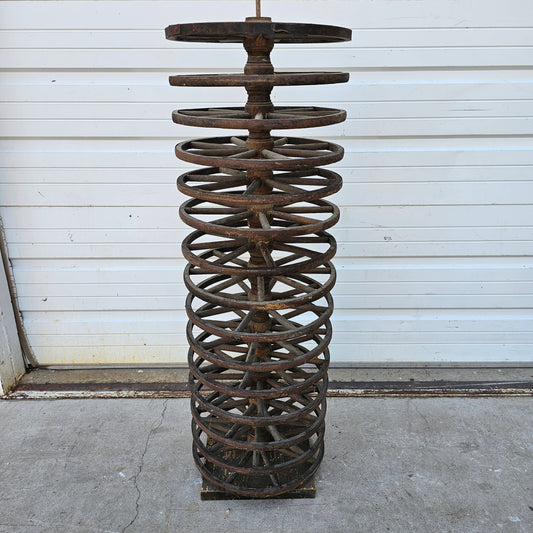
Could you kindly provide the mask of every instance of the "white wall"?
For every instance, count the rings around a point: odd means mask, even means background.
[[[272,56],[277,69],[350,70],[351,83],[337,86],[279,88],[273,92],[276,103],[311,103],[348,109],[349,119],[345,124],[297,133],[340,142],[346,149],[346,158],[336,166],[345,178],[345,189],[333,199],[342,206],[342,221],[333,232],[339,242],[333,360],[337,362],[532,362],[533,215],[533,120],[533,3],[519,0],[373,0],[263,0],[263,13],[275,20],[338,24],[353,28],[353,42],[341,45],[278,46]],[[172,23],[211,20],[240,20],[254,14],[254,1],[62,1],[0,1],[0,136],[0,198],[25,324],[36,356],[43,365],[184,362],[186,355],[179,241],[189,232],[178,220],[175,179],[186,167],[173,156],[173,145],[182,138],[226,132],[179,127],[169,120],[175,108],[244,103],[244,90],[227,88],[185,89],[168,87],[167,75],[182,72],[221,72],[241,69],[246,57],[239,45],[189,45],[165,41],[163,28]]]

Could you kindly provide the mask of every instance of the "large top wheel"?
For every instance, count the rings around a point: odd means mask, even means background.
[[[327,25],[292,23],[285,23],[261,21],[249,21],[245,22],[213,22],[169,25],[165,30],[166,38],[170,40],[194,42],[218,42],[237,43],[242,42],[247,38],[261,35],[272,40],[277,43],[323,43],[349,41],[351,37],[351,30],[346,28]]]

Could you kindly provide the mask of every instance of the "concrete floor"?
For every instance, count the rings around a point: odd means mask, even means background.
[[[533,532],[533,403],[530,397],[502,398],[429,398],[425,399],[371,398],[330,398],[328,406],[327,453],[316,479],[318,495],[315,500],[229,501],[202,502],[199,495],[200,479],[190,457],[188,400],[106,399],[78,400],[0,401],[0,533],[223,532],[425,532]]]

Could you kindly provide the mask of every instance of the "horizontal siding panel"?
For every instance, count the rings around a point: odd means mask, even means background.
[[[431,183],[403,183],[400,188],[395,184],[344,183],[343,193],[351,199],[345,206],[380,205],[384,206],[457,205],[465,204],[472,205],[530,205],[533,194],[533,181],[483,183],[479,182],[464,183],[435,182]],[[33,184],[0,184],[0,194],[3,204],[7,207],[21,206],[32,207],[50,206],[51,202],[56,206],[102,207],[141,206],[175,206],[181,197],[172,182],[167,184],[94,185],[82,184],[67,188],[62,184],[41,184],[37,187]]]
[[[22,308],[32,312],[39,311],[67,311],[74,312],[98,309],[102,312],[133,309],[161,310],[174,311],[184,308],[182,298],[175,297],[155,296],[145,297],[141,296],[129,297],[122,297],[118,296],[108,297],[94,297],[87,294],[84,298],[62,297],[30,297],[19,295],[19,300]]]
[[[160,346],[164,348],[177,345],[186,346],[186,339],[184,339],[182,334],[174,334],[166,333],[152,334],[134,333],[136,334],[101,335],[81,334],[77,333],[73,335],[64,334],[48,335],[33,335],[29,338],[30,344],[36,348],[48,347],[47,348],[75,346],[88,348],[100,345],[110,347],[132,347],[149,346],[155,348]],[[177,331],[186,327],[186,321],[184,320],[175,324]]]
[[[158,0],[149,0],[130,2],[124,0],[100,2],[96,1],[73,1],[49,2],[43,1],[5,1],[0,4],[0,29],[104,29],[128,28],[137,29],[159,29],[173,23],[203,20],[240,20],[255,13],[253,4],[248,0],[226,0],[222,6],[219,0],[206,1],[201,4],[184,0],[173,2]],[[330,0],[326,11],[323,0],[305,0],[305,20],[338,25],[340,20],[346,25],[359,28],[395,28],[502,27],[523,27],[526,20],[533,15],[533,8],[522,0],[507,0],[505,4],[483,0],[473,0],[466,2],[459,0],[433,0],[429,3],[416,0],[375,0],[371,2],[355,2],[355,8],[353,0]],[[302,1],[269,1],[262,11],[274,20],[302,21]]]
[[[533,116],[533,99],[522,99],[517,101],[509,100],[450,100],[422,102],[401,101],[379,102],[341,102],[335,103],[347,112],[349,118],[347,123],[353,127],[357,121],[370,119],[455,118],[459,119],[474,118],[504,118],[508,119]],[[169,122],[171,108],[168,103],[153,103],[135,102],[109,103],[81,102],[74,105],[65,102],[59,103],[42,102],[33,103],[12,102],[8,103],[0,103],[0,120],[29,120],[37,122],[43,120],[67,120],[71,121],[84,120],[137,120],[164,121]],[[212,102],[206,101],[189,102],[185,108],[213,107]],[[183,127],[170,123],[181,135],[181,129],[186,132],[203,131],[196,128]],[[299,99],[301,106],[313,105],[308,96],[306,100]],[[227,102],[229,106],[242,104],[242,97],[239,102]],[[323,132],[332,132],[330,127]],[[6,127],[11,123],[5,122]]]
[[[4,69],[56,69],[60,68],[96,70],[117,69],[141,69],[168,70],[173,68],[178,72],[189,72],[194,70],[199,72],[232,70],[245,62],[245,56],[242,50],[238,49],[211,48],[178,50],[176,45],[176,50],[160,49],[156,51],[136,48],[127,50],[115,49],[100,49],[96,54],[94,50],[80,49],[12,49],[4,53],[2,64]],[[459,68],[477,66],[481,67],[506,66],[522,67],[530,64],[533,47],[529,46],[456,47],[399,48],[349,49],[342,47],[319,48],[315,46],[311,48],[315,65],[327,65],[328,69],[340,69],[345,70],[374,68],[378,65],[382,68],[431,68],[452,67]],[[309,62],[309,50],[294,47],[281,50],[275,50],[272,55],[273,64],[279,69],[297,69]]]
[[[376,243],[338,243],[337,261],[351,258],[355,255],[386,258],[395,257],[424,257],[429,255],[436,257],[455,257],[459,256],[476,257],[492,257],[498,255],[521,256],[533,256],[533,242],[529,241],[508,242],[504,241],[496,241],[490,243],[462,242],[430,243],[425,242]],[[86,259],[91,258],[104,259],[108,257],[113,257],[125,260],[144,258],[152,256],[163,258],[174,258],[180,251],[179,244],[153,244],[149,243],[139,244],[96,244],[80,245],[74,244],[67,246],[57,245],[19,244],[15,243],[10,248],[11,257],[15,259],[23,258],[38,259],[60,258],[67,259]]]
[[[329,139],[343,143],[345,147],[345,156],[342,164],[331,168],[386,166],[399,166],[408,167],[415,162],[417,166],[494,165],[533,165],[533,141],[529,138],[519,138],[505,139],[491,138],[433,139],[397,139],[393,140],[379,139],[374,142],[366,139],[360,141],[353,139]],[[113,168],[176,168],[177,164],[173,151],[175,142],[171,141],[138,140],[124,141],[118,140],[105,142],[101,140],[82,141],[64,139],[59,142],[47,139],[36,141],[32,140],[6,141],[0,143],[0,162],[3,167],[28,168],[52,167],[67,168],[75,166],[96,168],[100,167]]]
[[[345,136],[348,132],[355,136],[391,137],[435,135],[445,136],[456,135],[533,135],[533,117],[488,117],[469,119],[465,125],[465,117],[404,119],[393,118],[385,119],[351,119],[341,124],[330,126],[323,130],[312,128],[304,130],[277,130],[276,135],[285,135],[314,138],[326,135],[330,138]],[[139,138],[141,133],[147,137],[156,137],[172,139],[186,139],[188,131],[192,138],[219,136],[226,135],[219,129],[188,128],[174,125],[169,118],[154,120],[148,118],[141,120],[130,119],[120,120],[107,119],[103,120],[32,120],[28,119],[12,120],[0,120],[0,130],[5,137],[76,138],[87,138],[102,137]],[[246,130],[234,130],[243,136]]]
[[[531,333],[533,329],[533,319],[526,313],[521,314],[514,309],[502,309],[496,313],[485,310],[481,311],[463,310],[420,310],[416,315],[400,310],[386,310],[366,309],[359,313],[339,311],[335,316],[335,333],[355,331],[361,334],[366,332],[391,334],[424,333],[499,333],[512,332]],[[44,315],[28,311],[25,320],[35,336],[56,335],[119,335],[129,328],[141,334],[156,335],[175,331],[183,334],[184,313],[170,313],[158,310],[152,311],[140,310],[138,311],[124,311],[106,312],[104,322],[100,312],[86,312],[75,317],[66,312],[48,312]]]
[[[470,361],[482,361],[488,363],[516,363],[530,360],[531,352],[531,346],[529,342],[525,344],[443,344],[436,343],[428,344],[421,343],[417,344],[403,344],[399,343],[389,344],[374,343],[370,344],[358,344],[352,341],[344,344],[332,343],[330,350],[336,359],[356,364],[361,361],[371,361],[377,364],[384,363],[392,364],[397,363],[423,364],[429,361],[440,363],[464,363]]]
[[[331,343],[330,350],[332,360],[356,364],[362,361],[370,361],[376,364],[410,363],[423,365],[430,361],[440,363],[460,364],[466,361],[481,361],[501,364],[526,362],[530,359],[531,344],[428,344],[356,344],[351,341],[347,343]],[[57,366],[72,365],[73,358],[77,365],[122,365],[126,366],[163,365],[186,362],[187,346],[183,345],[163,346],[110,346],[101,345],[89,347],[76,346],[41,348],[34,350],[42,366]]]
[[[40,335],[32,336],[28,339],[35,348],[44,348],[52,350],[57,347],[64,347],[75,346],[89,348],[100,345],[112,348],[125,346],[134,348],[148,346],[152,347],[187,346],[181,334],[155,334],[103,335],[77,335]],[[421,345],[430,346],[434,344],[435,332],[419,333],[392,333],[388,334],[380,333],[357,333],[352,341],[353,331],[344,333],[336,323],[335,338],[333,345],[353,343],[355,352],[359,345],[385,344],[402,345]],[[464,332],[456,334],[452,333],[446,334],[441,332],[442,340],[439,345],[455,344],[472,345],[477,346],[495,344],[504,345],[509,342],[513,345],[520,344],[527,345],[531,340],[532,332],[486,332],[478,333]],[[185,322],[177,324],[178,328],[185,328]]]
[[[335,295],[335,305],[339,308],[365,309],[373,308],[408,309],[416,308],[427,309],[479,309],[499,307],[513,309],[531,307],[531,295],[513,295],[490,294],[485,295],[455,294],[451,295],[441,294],[364,295],[350,296],[341,293]],[[31,311],[70,311],[74,312],[98,309],[103,311],[126,310],[131,308],[138,309],[148,309],[175,310],[183,308],[183,299],[176,296],[120,296],[103,297],[86,295],[83,299],[78,297],[35,297],[19,295],[19,300],[22,308]]]
[[[338,282],[351,283],[384,282],[389,284],[394,283],[401,285],[416,282],[458,283],[471,282],[483,283],[506,282],[533,282],[533,264],[513,257],[514,262],[501,262],[491,258],[476,263],[462,264],[456,260],[451,264],[434,259],[431,265],[420,260],[410,263],[402,258],[379,263],[345,264],[337,264]],[[81,284],[87,286],[91,284],[110,285],[133,283],[140,285],[150,285],[154,283],[181,283],[181,276],[185,261],[176,259],[170,266],[162,266],[154,259],[148,262],[136,261],[126,264],[109,265],[109,261],[103,262],[92,260],[78,262],[73,266],[67,261],[56,260],[40,262],[38,266],[32,266],[32,260],[15,260],[15,272],[18,284],[26,291],[43,291],[46,286]],[[63,317],[61,321],[66,321],[68,317]]]
[[[369,242],[379,243],[402,242],[464,242],[469,243],[503,241],[519,241],[526,242],[533,237],[533,227],[468,227],[452,228],[448,227],[436,228],[389,228],[385,227],[368,229],[364,228],[346,228],[341,227],[334,232],[338,241],[345,242],[354,242],[358,243]],[[191,232],[187,229],[110,229],[98,230],[74,229],[16,229],[7,231],[7,237],[10,242],[17,242],[21,244],[59,244],[68,246],[72,243],[93,245],[97,244],[118,244],[146,242],[176,245],[181,242],[184,237]]]
[[[341,212],[342,228],[361,227],[437,227],[441,226],[452,227],[472,226],[473,222],[480,227],[507,226],[527,226],[531,224],[531,207],[526,205],[501,205],[481,206],[469,205],[441,206],[437,205],[403,206],[353,206],[353,208],[342,207]],[[177,228],[177,206],[167,208],[145,207],[29,207],[25,215],[17,207],[4,207],[3,212],[6,228],[44,228],[59,229],[92,228],[98,229],[113,228]]]
[[[339,47],[357,50],[361,48],[425,48],[430,43],[434,46],[449,48],[482,47],[505,46],[533,46],[533,28],[527,28],[390,28],[364,28],[352,27],[353,38],[351,42],[332,45],[332,49]],[[166,48],[174,50],[188,50],[192,48],[206,49],[206,45],[202,43],[177,43],[165,39],[163,30],[113,28],[115,29],[92,29],[88,31],[81,31],[66,29],[56,30],[39,29],[33,31],[34,39],[29,39],[25,29],[1,30],[0,49],[35,49],[36,38],[41,48],[54,49],[124,49],[139,48],[145,50]],[[311,45],[288,45],[280,44],[274,49],[282,53],[294,47],[304,48]],[[216,49],[242,49],[241,45],[220,43]]]
[[[533,282],[509,282],[505,281],[493,282],[485,281],[471,282],[467,281],[450,283],[444,280],[428,282],[406,281],[401,283],[388,281],[349,283],[339,280],[335,290],[337,307],[339,303],[338,298],[346,298],[363,296],[430,295],[472,295],[474,302],[477,295],[483,296],[524,294],[528,295],[533,292]],[[184,298],[188,293],[178,273],[172,283],[155,283],[153,278],[152,283],[118,283],[110,284],[72,283],[48,284],[44,286],[40,283],[24,285],[24,294],[28,297],[44,297],[48,298],[71,297],[83,297],[87,295],[91,297],[133,298],[138,296],[143,297],[159,297],[163,296]]]
[[[493,47],[495,43],[502,47],[533,46],[533,29],[524,27],[516,28],[390,28],[382,29],[353,27],[353,42],[332,45],[332,48],[343,47],[357,50],[363,48],[412,48],[427,47],[429,42],[434,46],[449,48],[480,47]],[[68,29],[40,29],[32,31],[34,39],[29,39],[26,30],[16,29],[1,29],[0,49],[36,49],[36,39],[42,49],[141,49],[145,50],[166,48],[176,50],[187,50],[197,48],[206,48],[206,44],[181,42],[178,46],[175,42],[166,40],[161,29],[132,30],[128,29],[116,28],[112,29],[92,29],[88,31],[80,31]],[[240,45],[219,43],[217,49],[241,49]],[[282,52],[289,51],[295,46],[279,44],[275,50]],[[303,48],[309,45],[296,45]]]
[[[342,163],[334,166],[341,173],[344,183],[377,183],[397,184],[398,189],[403,183],[428,182],[485,182],[498,181],[507,183],[513,181],[531,181],[533,165],[500,165],[412,166],[407,171],[405,167],[383,166],[345,168]],[[174,185],[177,176],[186,171],[177,159],[175,167],[163,168],[109,168],[97,166],[97,161],[92,168],[66,167],[51,167],[46,168],[26,167],[9,168],[9,172],[0,172],[0,184],[55,184],[60,183],[75,187],[85,184],[119,184],[126,185],[135,184]],[[185,200],[185,196],[178,194],[179,201]]]
[[[92,365],[97,366],[108,365],[141,366],[160,365],[165,366],[178,363],[186,364],[188,348],[186,344],[167,346],[130,346],[126,345],[116,346],[108,346],[102,344],[90,346],[72,346],[38,347],[34,348],[34,354],[40,366],[53,366]]]
[[[274,88],[275,104],[305,102],[328,105],[338,102],[386,102],[390,101],[421,102],[468,100],[530,100],[533,86],[530,71],[526,70],[475,70],[394,71],[394,77],[385,72],[351,72],[349,83],[337,85]],[[0,85],[5,102],[74,102],[73,115],[78,106],[88,102],[143,103],[149,105],[158,102],[171,104],[169,111],[180,103],[187,107],[198,102],[213,105],[243,105],[245,91],[240,88],[180,88],[168,86],[168,77],[174,70],[167,73],[117,72],[94,73],[74,72],[68,70],[53,72],[0,72]]]
[[[411,258],[405,257],[389,258],[385,263],[380,259],[360,255],[350,258],[350,265],[339,265],[336,270],[350,269],[366,271],[377,269],[381,269],[394,271],[403,269],[426,270],[455,268],[459,270],[470,269],[495,269],[499,271],[503,269],[526,269],[533,268],[533,264],[528,257],[496,256],[490,258],[472,258],[467,256],[448,258],[421,257]],[[152,257],[142,258],[126,262],[119,258],[109,257],[103,260],[97,258],[81,259],[72,261],[58,258],[47,259],[46,262],[39,260],[27,258],[13,260],[14,269],[29,270],[36,269],[51,270],[76,269],[80,268],[91,270],[97,269],[126,270],[132,267],[142,269],[161,269],[182,268],[179,258]]]

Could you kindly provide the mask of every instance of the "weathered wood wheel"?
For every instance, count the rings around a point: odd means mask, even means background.
[[[333,163],[342,159],[344,151],[339,145],[328,142],[303,138],[284,137],[276,138],[271,138],[267,127],[268,143],[262,143],[256,147],[249,142],[250,137],[246,138],[236,136],[205,138],[187,141],[177,144],[175,151],[178,158],[191,163],[224,168],[251,170],[284,170],[312,168],[322,165]],[[264,128],[260,125],[257,129],[249,130],[258,133],[264,133]]]
[[[247,129],[263,130],[316,127],[338,123],[344,121],[347,113],[343,110],[315,107],[276,107],[265,116],[253,116],[242,107],[229,107],[227,108],[215,108],[191,109],[174,111],[172,117],[174,122],[180,124],[201,127]],[[251,123],[259,120],[259,123]]]
[[[337,250],[334,238],[327,232],[339,219],[339,208],[323,199],[341,189],[342,179],[337,173],[317,167],[341,160],[344,151],[339,145],[325,141],[295,137],[272,137],[271,130],[316,127],[342,122],[347,116],[343,110],[318,107],[274,107],[269,96],[275,85],[329,84],[347,82],[348,74],[340,72],[275,73],[269,55],[275,43],[324,43],[350,40],[351,30],[334,26],[273,22],[259,14],[243,22],[179,24],[166,28],[167,39],[194,42],[242,42],[249,56],[243,74],[170,76],[172,86],[243,86],[249,95],[246,106],[174,110],[172,121],[189,126],[248,130],[248,135],[233,135],[189,140],[176,145],[177,158],[206,167],[186,172],[177,179],[178,190],[191,197],[180,209],[180,218],[195,230],[182,243],[183,256],[189,261],[184,277],[189,294],[187,301],[190,381],[194,459],[204,479],[228,493],[249,497],[270,497],[283,494],[305,483],[318,468],[324,453],[324,423],[333,301],[330,294],[337,275],[330,261]]]

